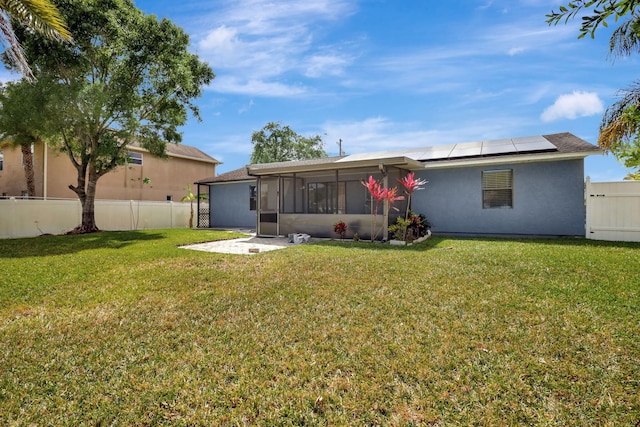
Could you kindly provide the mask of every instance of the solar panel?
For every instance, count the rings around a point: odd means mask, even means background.
[[[445,145],[429,147],[424,148],[416,160],[434,160],[446,158],[449,158],[452,151],[455,147],[454,143],[449,145]]]
[[[454,158],[474,156],[480,156],[482,149],[482,142],[473,142],[467,143],[457,144],[450,154],[449,158]]]
[[[370,153],[365,153],[353,154],[340,159],[336,162],[345,162],[381,159],[397,157],[405,157],[420,161],[452,159],[470,157],[477,157],[489,155],[510,154],[541,151],[557,150],[557,147],[542,136],[532,136],[509,139],[502,139],[456,144],[440,145],[436,146],[395,150],[381,151]]]
[[[502,139],[496,140],[484,141],[481,154],[484,155],[489,155],[511,153],[516,152],[516,148],[511,139]]]
[[[547,150],[555,150],[558,148],[542,136],[536,137],[514,138],[513,140],[514,144],[518,152],[544,151]]]

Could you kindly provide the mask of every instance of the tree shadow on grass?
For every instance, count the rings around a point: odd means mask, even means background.
[[[386,242],[376,242],[372,243],[367,241],[362,241],[356,242],[349,240],[339,241],[341,240],[325,240],[313,242],[313,246],[328,246],[340,248],[345,248],[370,251],[374,250],[379,251],[425,251],[440,248],[441,245],[444,239],[441,237],[431,237],[431,238],[420,243],[409,246],[394,246]]]
[[[65,255],[93,249],[120,249],[139,242],[165,239],[168,237],[161,233],[153,233],[137,231],[125,231],[113,232],[109,231],[77,235],[45,235],[37,237],[0,240],[0,258],[15,258],[45,256]]]
[[[366,250],[399,251],[412,251],[421,252],[436,249],[453,249],[456,241],[472,241],[484,243],[505,243],[514,242],[527,244],[593,248],[593,247],[618,248],[635,248],[640,249],[640,242],[599,241],[576,237],[533,237],[511,236],[465,236],[443,235],[435,235],[423,242],[409,246],[393,246],[386,242],[356,242],[348,240],[343,241],[335,240],[329,240],[314,242],[314,245],[323,246],[345,247],[346,248]]]

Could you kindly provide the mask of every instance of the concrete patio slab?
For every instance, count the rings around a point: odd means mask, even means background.
[[[287,237],[257,237],[253,234],[244,238],[230,239],[183,246],[180,248],[203,251],[230,254],[238,254],[253,255],[258,253],[281,249],[294,245],[289,242]]]

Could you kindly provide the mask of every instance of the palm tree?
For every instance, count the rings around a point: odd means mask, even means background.
[[[55,5],[49,0],[0,0],[0,29],[1,35],[0,39],[5,48],[10,62],[29,80],[33,80],[34,76],[24,54],[23,50],[15,34],[11,24],[11,19],[18,20],[29,28],[50,38],[63,41],[72,41],[72,37]]]
[[[199,200],[206,200],[207,198],[206,194],[199,194],[197,195],[192,192],[189,184],[187,184],[187,195],[182,198],[181,201],[184,202],[190,201],[190,211],[189,228],[193,228],[193,219],[194,215],[193,202]]]
[[[0,147],[12,147],[21,149],[23,157],[23,164],[27,186],[28,196],[35,197],[35,190],[32,147],[43,144],[43,140],[49,136],[46,131],[48,126],[46,116],[42,112],[41,108],[44,102],[23,103],[22,99],[31,99],[40,100],[40,88],[47,84],[43,79],[33,83],[23,80],[10,82],[0,88]]]

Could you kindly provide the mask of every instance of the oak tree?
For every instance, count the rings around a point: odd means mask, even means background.
[[[68,187],[76,193],[82,205],[82,222],[73,232],[81,233],[97,231],[94,208],[98,179],[127,161],[127,146],[136,143],[157,157],[166,155],[166,142],[180,142],[181,136],[177,128],[185,123],[190,113],[199,120],[200,114],[193,100],[201,95],[202,88],[215,77],[211,68],[188,50],[189,37],[183,30],[168,20],[145,14],[134,6],[133,0],[55,0],[56,4],[74,37],[74,45],[47,39],[19,25],[15,26],[16,33],[23,42],[24,51],[37,79],[47,83],[39,86],[45,98],[40,110],[50,117],[51,130],[57,137],[48,141],[67,154],[77,173],[77,181]]]
[[[323,147],[323,142],[320,136],[305,137],[298,134],[286,125],[282,127],[282,123],[270,122],[259,131],[253,132],[252,137],[252,143],[254,146],[250,161],[252,164],[261,163],[266,163],[327,157],[327,154]]]

